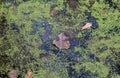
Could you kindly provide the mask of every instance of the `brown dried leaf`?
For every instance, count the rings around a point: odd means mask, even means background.
[[[32,72],[30,70],[27,74],[26,78],[32,78]]]
[[[108,11],[105,9],[106,8],[102,9],[102,14],[104,14]]]
[[[15,70],[11,70],[8,75],[9,75],[10,78],[17,78],[17,71]]]
[[[54,16],[58,14],[58,11],[54,9],[53,8],[50,12],[52,16]]]
[[[65,41],[63,40],[68,40],[70,38],[68,37],[67,37],[65,33],[62,33],[58,35],[58,37],[59,39]]]
[[[90,28],[92,25],[92,23],[86,23],[82,28],[82,30]]]
[[[60,49],[68,49],[70,47],[70,43],[68,39],[70,38],[66,36],[65,33],[60,33],[62,34],[59,34],[57,38],[54,40],[53,39],[53,44]]]

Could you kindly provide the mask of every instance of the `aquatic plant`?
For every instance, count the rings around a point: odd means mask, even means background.
[[[0,58],[1,56],[0,65],[0,77],[7,77],[8,72],[14,69],[18,71],[18,78],[24,78],[30,70],[32,73],[32,77],[35,78],[41,77],[42,78],[99,78],[115,78],[120,77],[119,67],[120,67],[119,55],[120,45],[119,47],[120,42],[119,38],[120,34],[120,26],[119,22],[120,18],[119,9],[118,4],[119,6],[119,1],[117,0],[64,0],[4,0],[6,1],[0,0]],[[65,32],[69,38],[69,48],[65,49],[59,49],[55,47],[52,42],[61,32]],[[81,28],[88,22],[92,22],[92,26],[88,29],[81,31]],[[51,15],[52,10],[56,11],[55,14]]]

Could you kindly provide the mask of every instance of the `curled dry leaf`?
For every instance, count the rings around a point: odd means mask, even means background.
[[[53,39],[53,44],[60,49],[68,49],[70,46],[69,37],[67,37],[65,33],[60,33],[62,34],[59,34],[57,38],[54,40]]]
[[[26,78],[32,78],[32,73],[33,72],[29,71],[26,76]]]
[[[92,23],[86,23],[82,28],[82,30],[90,28],[92,25]]]
[[[17,78],[17,71],[15,70],[11,70],[8,75],[9,75],[9,78]]]

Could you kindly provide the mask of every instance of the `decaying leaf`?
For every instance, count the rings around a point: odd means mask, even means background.
[[[26,78],[32,78],[32,73],[33,72],[29,71],[26,76]]]
[[[104,7],[102,10],[102,14],[105,14],[107,11]]]
[[[90,28],[92,25],[92,23],[86,23],[82,28],[82,30]]]
[[[66,36],[70,38],[75,38],[76,36],[75,32],[70,30],[66,30],[66,32],[64,32],[68,35]]]
[[[52,9],[50,13],[51,13],[52,16],[54,16],[58,14],[58,11],[54,9]]]
[[[67,0],[68,2],[69,7],[73,9],[76,9],[78,5],[79,1],[77,0]]]
[[[95,3],[95,0],[89,0],[90,7],[91,6]]]
[[[62,33],[58,35],[58,38],[63,41],[66,40],[70,39],[68,38],[70,37],[66,37],[68,36],[64,33]]]
[[[15,70],[11,70],[8,75],[9,75],[9,78],[17,78],[17,71]]]
[[[117,5],[118,10],[120,10],[120,4]]]
[[[54,41],[53,39],[53,44],[60,49],[68,49],[70,46],[69,37],[66,37],[68,36],[64,33],[62,33],[58,35],[58,36]]]

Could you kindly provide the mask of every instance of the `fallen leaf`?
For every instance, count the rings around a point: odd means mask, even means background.
[[[17,78],[17,71],[15,70],[11,70],[8,75],[9,75],[10,78]]]
[[[58,11],[54,9],[53,8],[50,12],[52,16],[54,16],[58,14]]]
[[[105,9],[106,8],[102,9],[102,14],[104,14],[108,11]]]
[[[76,35],[75,32],[68,30],[67,29],[65,33],[67,34],[67,37],[71,38],[75,38]]]
[[[54,40],[53,39],[53,44],[60,49],[68,49],[70,46],[69,37],[67,37],[65,33],[60,33],[62,34],[59,34],[57,38]]]
[[[59,39],[64,41],[65,40],[69,39],[69,37],[67,37],[65,33],[62,33],[58,35]]]
[[[82,28],[82,30],[90,28],[92,25],[92,23],[86,23]]]
[[[32,78],[32,73],[33,72],[29,71],[26,76],[26,78]]]
[[[120,4],[117,5],[118,10],[120,10]]]
[[[76,9],[78,5],[78,1],[76,0],[68,0],[68,4],[70,8],[75,9]]]
[[[90,7],[91,6],[95,3],[95,0],[89,0]]]

